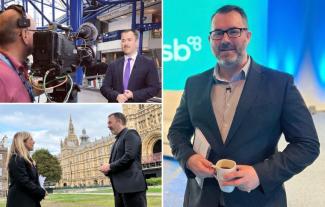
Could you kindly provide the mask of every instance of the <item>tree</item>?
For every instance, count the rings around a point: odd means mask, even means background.
[[[47,149],[38,149],[40,150],[36,150],[32,156],[32,157],[36,162],[37,167],[39,174],[40,174],[46,177],[46,182],[52,182],[57,183],[61,178],[62,170],[59,162],[57,157],[51,155]]]

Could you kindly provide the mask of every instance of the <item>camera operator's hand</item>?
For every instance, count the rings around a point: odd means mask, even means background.
[[[133,99],[133,92],[129,90],[125,90],[124,92],[124,96],[125,94],[128,99]]]
[[[119,94],[116,99],[119,103],[123,103],[127,101],[128,99],[126,95],[124,94]]]

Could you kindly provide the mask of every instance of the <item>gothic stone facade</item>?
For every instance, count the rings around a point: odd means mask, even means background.
[[[98,170],[100,165],[104,163],[108,163],[110,154],[111,148],[115,140],[113,135],[107,136],[93,142],[90,142],[85,130],[83,130],[82,134],[79,138],[75,135],[74,128],[71,117],[70,117],[68,133],[63,142],[61,140],[61,152],[59,156],[60,164],[62,168],[62,178],[58,184],[59,187],[68,186],[87,186],[106,185],[110,184],[109,179]],[[155,157],[161,156],[161,104],[130,104],[128,105],[123,105],[123,113],[126,115],[128,122],[126,127],[135,129],[138,131],[142,139],[142,159],[145,164],[155,153]]]
[[[8,176],[7,165],[7,161],[8,147],[7,149],[4,145],[4,141],[3,141],[1,142],[0,143],[0,197],[5,196],[7,195],[8,185]],[[5,140],[7,139],[6,136],[2,139]]]

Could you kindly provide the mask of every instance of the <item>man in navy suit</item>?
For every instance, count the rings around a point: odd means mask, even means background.
[[[153,61],[146,57],[137,53],[138,43],[138,33],[134,30],[124,30],[121,35],[121,46],[125,55],[108,66],[103,84],[100,90],[103,96],[107,98],[109,102],[117,102],[121,103],[128,102],[145,102],[149,99],[157,95],[161,88],[161,85],[159,79],[158,72]]]
[[[217,10],[213,15],[211,21],[211,31],[209,35],[209,39],[212,50],[218,61],[215,67],[197,75],[190,77],[187,81],[181,101],[169,131],[168,138],[175,158],[179,161],[185,172],[188,179],[184,200],[184,206],[205,207],[225,206],[230,207],[287,207],[286,195],[283,183],[312,163],[319,154],[319,142],[312,118],[300,94],[295,86],[291,75],[266,68],[258,64],[247,54],[246,49],[251,37],[245,12],[238,6],[227,5]],[[237,186],[232,193],[224,193],[220,190],[218,182],[214,177],[214,169],[210,166],[221,159],[230,159],[235,161],[238,165],[236,172],[225,174],[224,178],[228,180],[222,183],[223,186]],[[196,153],[190,140],[193,134],[198,128],[211,146],[210,151],[206,157]],[[282,152],[277,151],[277,145],[282,132],[288,144]],[[204,178],[203,185],[199,185],[195,177]]]

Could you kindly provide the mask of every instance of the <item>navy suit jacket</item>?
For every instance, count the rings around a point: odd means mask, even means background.
[[[237,164],[253,166],[260,180],[260,186],[249,193],[241,191],[236,188],[232,193],[224,193],[224,199],[227,207],[283,207],[287,205],[283,183],[312,163],[319,154],[319,142],[312,118],[301,96],[293,83],[293,77],[284,73],[266,68],[257,64],[252,60],[243,91],[238,104],[230,130],[225,143],[223,144],[212,106],[210,95],[213,82],[213,68],[207,71],[192,77],[187,80],[184,92],[169,131],[168,138],[174,155],[185,171],[188,178],[184,201],[184,206],[203,207],[215,207],[218,203],[221,191],[215,178],[206,178],[201,189],[195,180],[195,176],[186,166],[187,159],[195,153],[190,140],[195,128],[199,128],[207,139],[212,148],[207,159],[214,163],[223,158],[235,160]],[[282,132],[288,144],[284,151],[278,152],[277,145]]]
[[[131,74],[128,85],[128,90],[133,91],[133,99],[127,101],[130,102],[144,102],[149,99],[157,95],[161,88],[161,84],[159,80],[158,72],[155,66],[155,63],[150,59],[142,55],[137,55]],[[124,94],[123,80],[124,58],[122,57],[112,63],[108,66],[103,84],[100,90],[103,96],[107,98],[109,102],[117,102],[116,98],[120,94]]]
[[[109,162],[110,164],[110,169],[111,169],[107,175],[109,176],[114,190],[119,193],[131,193],[144,191],[148,188],[142,171],[141,158],[141,139],[137,131],[125,128],[118,136],[112,148]]]

